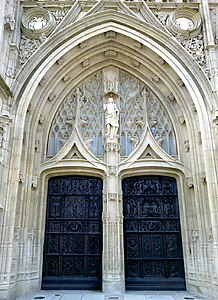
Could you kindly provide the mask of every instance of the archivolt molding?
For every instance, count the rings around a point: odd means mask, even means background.
[[[46,78],[46,74],[61,57],[67,56],[68,52],[93,37],[103,35],[107,32],[115,32],[119,35],[127,36],[128,38],[133,40],[139,45],[144,45],[140,54],[146,52],[145,46],[167,62],[167,70],[170,66],[178,75],[178,78],[182,79],[184,86],[190,94],[198,112],[202,127],[202,136],[203,140],[207,140],[210,136],[208,116],[208,110],[214,106],[212,104],[214,99],[211,90],[210,85],[206,78],[196,64],[185,55],[184,49],[166,34],[150,25],[138,24],[135,19],[130,16],[127,17],[119,12],[103,12],[83,19],[83,23],[75,22],[73,26],[69,25],[57,34],[51,37],[31,58],[24,68],[18,78],[18,84],[23,86],[23,89],[19,91],[19,87],[14,85],[14,91],[16,95],[17,103],[19,103],[15,125],[15,136],[19,136],[24,127],[23,111],[26,111],[29,103],[32,99],[35,92],[42,78]],[[91,73],[96,69],[96,65],[92,65],[84,68],[81,76],[86,76]],[[134,70],[135,74],[140,77],[140,68],[134,68],[134,66],[130,66],[126,69]],[[153,87],[160,83],[160,81],[152,81]],[[109,64],[109,60],[106,59],[101,66]],[[20,151],[16,143],[16,149],[14,149],[16,153]],[[91,56],[87,52],[83,58]],[[116,65],[119,61],[113,58]],[[33,61],[35,66],[33,74]],[[65,82],[67,85],[73,81]],[[55,50],[51,45],[56,45]],[[183,60],[178,57],[183,55]],[[73,79],[76,84],[77,79]],[[182,89],[182,86],[177,89]],[[82,34],[79,32],[83,30]]]
[[[194,85],[198,87],[195,93],[200,93],[202,84],[210,95],[211,91],[210,85],[204,74],[199,68],[185,53],[184,49],[170,37],[162,31],[149,24],[138,24],[135,19],[130,16],[126,16],[118,12],[103,12],[92,16],[85,17],[82,22],[75,21],[77,22],[68,26],[60,32],[53,36],[41,47],[41,51],[37,51],[26,65],[22,73],[25,74],[31,74],[31,65],[34,60],[34,65],[38,65],[38,71],[44,75],[47,70],[51,67],[52,62],[56,61],[65,53],[70,49],[92,36],[111,30],[124,34],[147,46],[162,57],[176,70],[178,74],[183,80],[188,89],[193,90]],[[52,44],[59,45],[56,51],[51,52]],[[86,28],[86,30],[82,35],[77,33]],[[183,61],[179,58],[184,51]],[[104,24],[102,24],[102,19],[104,19]],[[201,96],[200,94],[198,100],[200,100]],[[173,56],[177,53],[177,57]],[[212,108],[211,103],[209,108]],[[36,63],[39,62],[40,66]],[[191,74],[195,74],[195,77]]]

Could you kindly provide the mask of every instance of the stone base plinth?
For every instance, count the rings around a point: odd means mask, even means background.
[[[125,291],[125,281],[123,280],[115,281],[103,280],[102,287],[102,291],[107,294],[117,294],[124,293]]]

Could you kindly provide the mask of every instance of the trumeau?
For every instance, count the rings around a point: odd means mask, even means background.
[[[102,222],[103,238],[102,273],[102,291],[110,294],[121,293],[125,291],[125,254],[124,247],[122,182],[126,178],[142,176],[148,192],[152,190],[146,183],[152,180],[155,191],[155,178],[171,178],[177,185],[186,286],[187,290],[203,297],[218,299],[218,231],[217,227],[218,213],[218,138],[218,65],[217,61],[218,53],[217,43],[218,31],[218,3],[211,1],[102,1],[28,1],[2,0],[0,12],[0,232],[0,299],[13,300],[26,293],[39,291],[42,281],[43,251],[47,206],[48,180],[52,177],[82,176],[101,178],[103,184],[102,197]],[[117,122],[108,121],[104,109],[112,97],[115,106]],[[107,123],[112,127],[116,127],[112,135],[107,134]],[[156,209],[151,201],[150,212]],[[125,195],[128,203],[134,202]],[[164,199],[166,207],[170,203]],[[133,209],[127,205],[129,212]]]

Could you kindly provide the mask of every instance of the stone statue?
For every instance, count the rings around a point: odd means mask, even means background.
[[[108,99],[108,103],[106,104],[104,104],[105,117],[106,131],[106,135],[110,135],[110,137],[112,140],[115,133],[116,135],[119,127],[119,112],[117,107],[112,97],[109,97]]]

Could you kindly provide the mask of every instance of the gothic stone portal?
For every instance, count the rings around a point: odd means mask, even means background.
[[[181,237],[178,202],[176,180],[168,177],[146,176],[123,179],[124,227],[125,263],[126,285],[126,289],[151,290],[185,290],[185,285]]]
[[[43,269],[42,289],[101,289],[102,273],[101,271],[102,259],[101,255],[102,251],[102,223],[101,219],[102,211],[102,181],[96,178],[77,176],[68,176],[64,177],[55,177],[50,179],[48,185],[48,193],[46,222]]]

